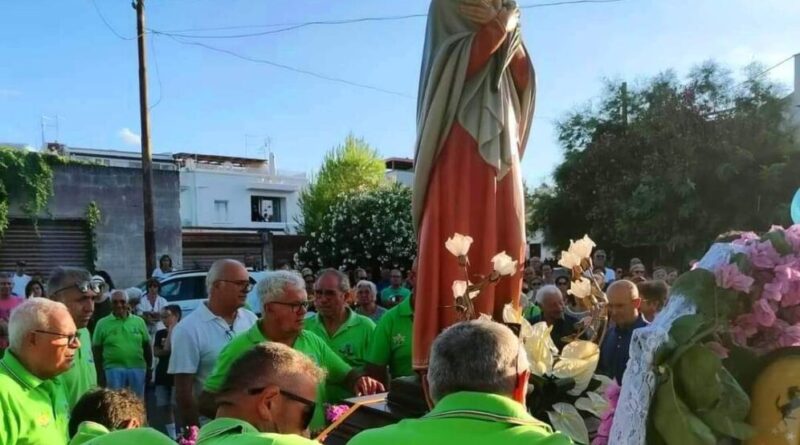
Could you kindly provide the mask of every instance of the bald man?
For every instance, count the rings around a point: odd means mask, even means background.
[[[601,346],[600,360],[598,368],[598,372],[614,379],[621,384],[629,357],[630,342],[634,330],[647,325],[639,311],[641,303],[637,287],[633,282],[626,280],[620,280],[612,283],[607,290],[609,316],[611,324],[608,332]]]

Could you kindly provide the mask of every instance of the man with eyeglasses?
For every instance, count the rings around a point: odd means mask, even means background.
[[[368,346],[376,324],[367,317],[357,313],[348,306],[346,300],[350,287],[348,276],[337,269],[326,269],[321,271],[314,286],[315,304],[318,313],[305,321],[305,328],[322,338],[332,350],[351,366],[359,371],[364,369],[366,355]],[[327,398],[332,401],[342,400],[353,396],[352,389],[333,384],[327,384],[326,389]]]
[[[597,249],[593,256],[593,268],[603,268],[605,276],[605,283],[609,284],[617,279],[615,271],[607,266],[607,255],[605,250],[601,249]]]
[[[247,293],[252,289],[248,272],[240,262],[228,258],[214,262],[206,277],[206,286],[209,298],[176,325],[171,334],[171,353],[168,373],[174,375],[174,387],[178,421],[182,426],[201,425],[197,402],[202,391],[204,383],[212,371],[222,349],[238,334],[245,332],[256,324],[257,318],[252,312],[244,308]]]
[[[47,282],[48,295],[49,299],[65,304],[76,326],[81,346],[77,351],[71,368],[59,377],[65,389],[70,407],[74,406],[83,395],[97,386],[97,372],[92,347],[91,336],[87,327],[93,315],[95,302],[101,291],[101,282],[93,281],[89,272],[84,269],[69,267],[56,267],[52,272]]]
[[[370,395],[384,390],[383,385],[355,370],[334,352],[320,337],[304,328],[304,321],[309,303],[305,289],[305,283],[299,274],[289,271],[275,271],[266,274],[258,284],[257,290],[262,306],[262,319],[245,333],[236,337],[220,353],[212,375],[206,380],[204,391],[200,399],[201,414],[213,416],[216,410],[216,398],[223,389],[227,377],[234,368],[233,364],[240,357],[260,343],[267,341],[283,344],[303,353],[326,371],[327,375],[324,383],[339,385],[349,388],[357,395]],[[322,407],[318,406],[312,422],[312,429],[324,426],[324,413]],[[318,399],[324,402],[332,402],[336,401],[325,396],[325,385],[320,385]]]
[[[207,445],[261,444],[284,445],[309,445],[317,443],[303,437],[308,435],[308,428],[316,407],[316,388],[324,378],[324,372],[310,359],[303,354],[283,344],[272,342],[264,342],[255,346],[235,361],[217,397],[216,418],[200,430],[198,444]]]
[[[59,445],[66,444],[69,415],[69,407],[62,383],[57,377],[71,368],[76,352],[81,347],[75,324],[68,310],[63,304],[46,299],[34,297],[25,301],[12,312],[9,322],[9,348],[0,362],[0,444]]]
[[[127,294],[121,290],[115,290],[111,292],[112,314],[98,321],[92,340],[98,372],[105,386],[111,389],[120,389],[127,388],[144,400],[145,383],[150,380],[150,374],[152,367],[152,352],[149,333],[144,319],[136,315],[131,314]]]
[[[367,445],[400,444],[429,445],[451,444],[468,445],[500,444],[507,445],[571,445],[571,440],[563,434],[553,433],[550,427],[529,414],[525,405],[528,387],[529,367],[527,356],[518,339],[508,327],[488,320],[475,320],[456,324],[443,331],[432,344],[429,365],[423,386],[433,409],[420,419],[407,419],[392,425],[360,432],[347,445]]]

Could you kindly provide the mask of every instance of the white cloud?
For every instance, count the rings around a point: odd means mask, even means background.
[[[9,98],[13,98],[18,97],[22,95],[22,92],[18,90],[10,89],[4,89],[0,88],[0,99]]]
[[[137,145],[137,146],[141,144],[141,136],[135,133],[128,128],[122,128],[118,134],[123,141],[124,142],[129,145]]]

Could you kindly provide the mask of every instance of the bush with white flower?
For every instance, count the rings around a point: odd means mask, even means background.
[[[416,253],[416,244],[411,215],[411,189],[398,184],[394,184],[373,190],[365,191],[354,191],[340,194],[336,202],[324,217],[318,232],[309,233],[309,239],[301,248],[297,256],[300,267],[308,267],[315,269],[330,267],[350,270],[359,267],[374,271],[386,264],[408,270]]]

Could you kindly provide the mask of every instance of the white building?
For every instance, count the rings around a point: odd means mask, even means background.
[[[800,139],[800,53],[794,55],[794,80],[793,85],[794,89],[792,95],[788,98],[790,105],[790,109],[789,113],[790,117],[790,122],[794,125],[798,127],[797,137]]]
[[[279,171],[275,168],[273,155],[270,162],[262,159],[180,153],[173,156],[180,170],[181,196],[181,220],[184,228],[207,229],[232,229],[267,230],[273,232],[296,233],[298,220],[301,216],[298,204],[299,192],[307,183],[306,174]]]
[[[391,181],[399,183],[409,187],[413,187],[414,175],[414,160],[409,158],[387,158],[385,161],[386,168],[385,177]]]

